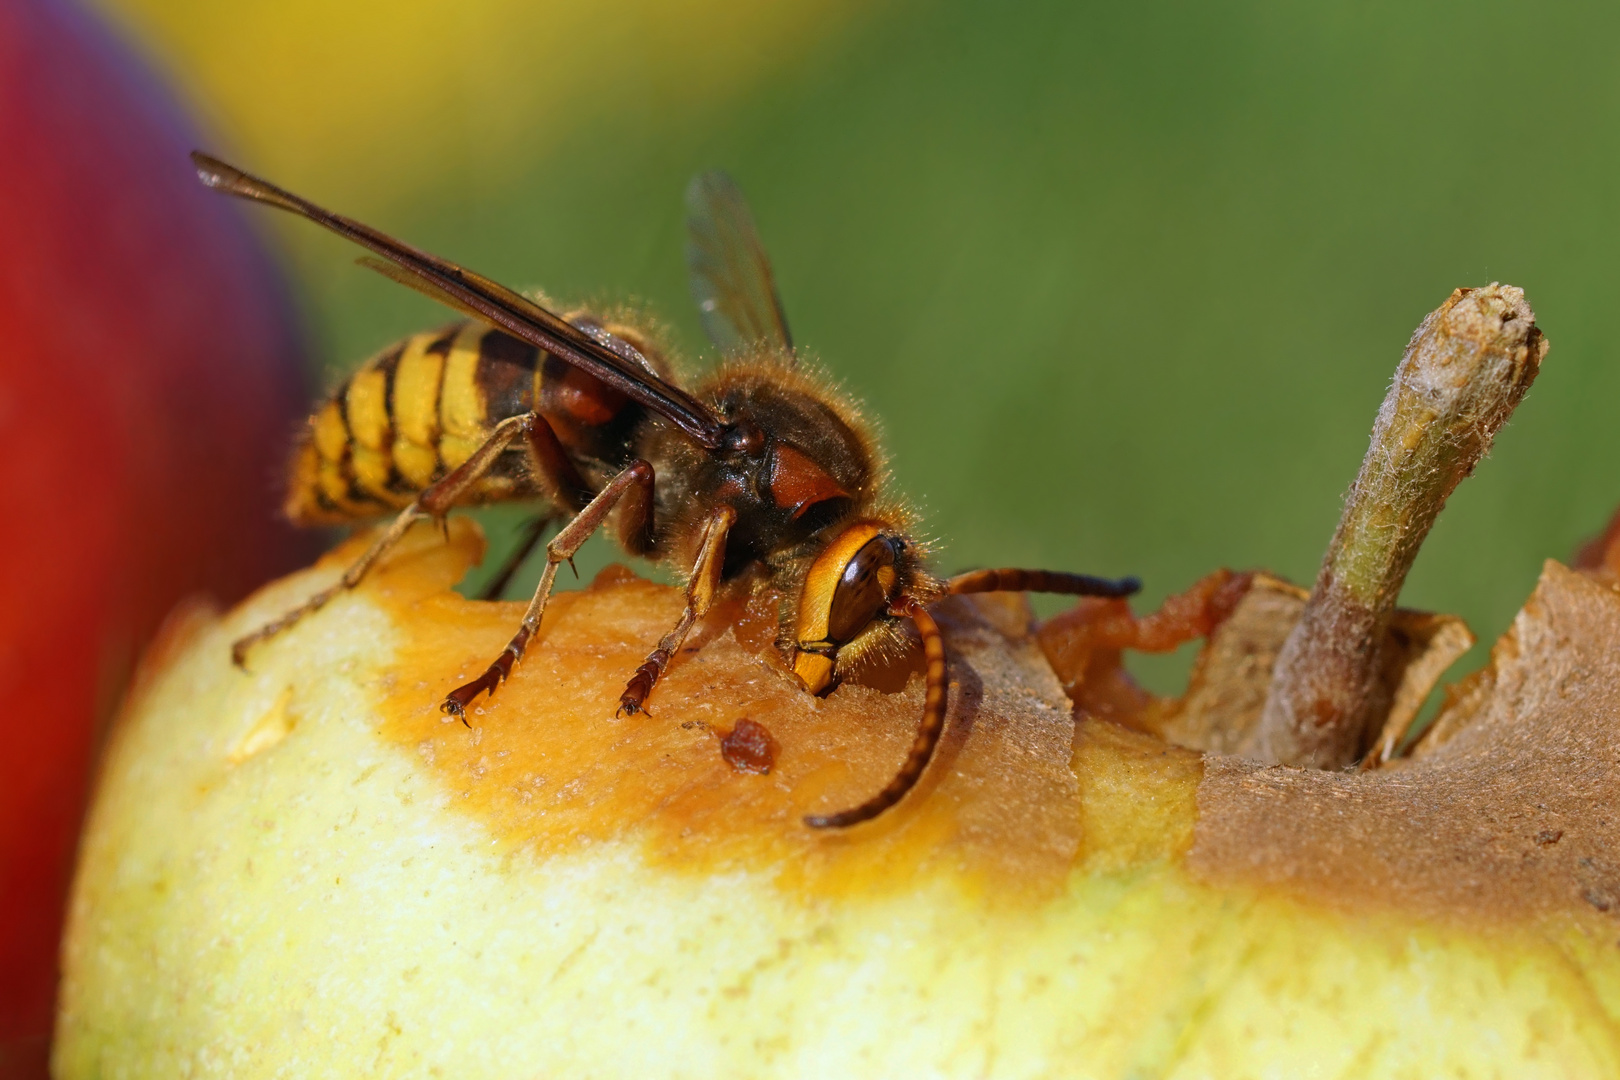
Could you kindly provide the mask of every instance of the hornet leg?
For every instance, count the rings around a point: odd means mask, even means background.
[[[441,709],[466,723],[465,709],[480,692],[491,693],[503,682],[522,655],[531,636],[538,630],[559,565],[568,562],[620,501],[628,495],[625,515],[635,528],[646,529],[651,523],[655,474],[652,465],[638,459],[614,477],[547,545],[547,562],[534,595],[517,632],[500,655],[479,678],[452,691],[441,705]]]
[[[557,519],[557,515],[545,512],[528,522],[520,542],[497,573],[488,580],[478,598],[488,601],[501,599],[512,578],[527,560],[539,543],[545,532]]]
[[[547,528],[561,517],[578,513],[593,497],[593,493],[568,457],[565,449],[547,422],[540,418],[530,432],[528,451],[532,477],[559,511],[542,514],[531,522],[522,540],[503,566],[486,584],[480,596],[484,600],[496,600],[502,596],[510,580],[531,555]]]
[[[708,611],[719,588],[727,534],[736,519],[736,511],[728,504],[713,511],[706,522],[700,549],[686,588],[686,605],[674,628],[662,638],[658,646],[638,669],[627,686],[615,715],[626,713],[633,715],[643,710],[645,701],[662,673],[678,650],[694,623]]]
[[[501,453],[518,437],[527,437],[532,464],[544,468],[557,441],[548,424],[534,412],[509,418],[496,425],[487,440],[461,465],[424,489],[395,519],[361,557],[349,566],[336,584],[313,595],[301,605],[232,644],[233,661],[243,667],[250,648],[292,627],[306,616],[320,610],[337,594],[355,588],[381,557],[394,547],[416,521],[425,518],[442,520],[460,497],[493,466]],[[562,458],[569,474],[554,482],[563,492],[581,482],[571,463]]]

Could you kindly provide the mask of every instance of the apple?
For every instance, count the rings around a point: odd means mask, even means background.
[[[954,682],[947,737],[919,788],[890,813],[842,833],[805,828],[802,814],[838,810],[878,789],[905,754],[922,703],[921,679],[904,665],[814,699],[772,657],[768,620],[720,609],[696,629],[641,717],[614,719],[622,682],[681,609],[680,593],[610,567],[587,589],[558,596],[512,678],[456,725],[436,705],[502,647],[524,605],[464,600],[450,587],[483,552],[476,525],[453,518],[447,539],[424,523],[357,589],[256,650],[247,673],[231,666],[230,643],[336,578],[365,536],[222,615],[198,606],[174,621],[148,657],[113,736],[74,887],[54,1069],[59,1077],[355,1075],[648,1077],[1613,1076],[1620,1067],[1620,885],[1613,868],[1620,789],[1620,596],[1611,577],[1551,564],[1484,675],[1441,716],[1446,738],[1401,764],[1361,774],[1285,768],[1179,747],[1130,726],[1167,710],[1119,706],[1118,724],[1072,714],[1058,665],[1098,663],[1074,617],[1063,616],[1055,652],[1019,597],[938,604]],[[1210,635],[1177,724],[1253,697],[1305,594],[1273,579],[1214,576],[1173,617]],[[724,743],[747,719],[776,749],[769,773],[736,765]]]
[[[7,342],[0,384],[0,497],[10,516],[0,547],[0,695],[7,704],[0,786],[0,1070],[22,1073],[42,1064],[52,1017],[61,914],[98,735],[141,647],[177,599],[200,590],[228,601],[312,555],[310,544],[275,519],[275,480],[289,432],[308,403],[301,350],[285,284],[237,210],[198,188],[186,153],[198,140],[171,96],[96,20],[70,3],[17,0],[0,6],[0,134],[7,156],[0,174],[0,321]]]

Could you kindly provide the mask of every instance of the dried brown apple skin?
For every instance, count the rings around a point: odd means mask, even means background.
[[[1209,761],[1199,795],[1202,818],[1189,865],[1208,880],[1255,879],[1322,901],[1355,906],[1377,904],[1437,917],[1521,922],[1533,913],[1560,913],[1603,937],[1620,937],[1620,797],[1620,595],[1610,585],[1549,559],[1534,592],[1493,654],[1482,694],[1452,703],[1403,768],[1361,774],[1271,769],[1233,757]]]
[[[550,611],[537,648],[467,729],[440,721],[435,701],[504,641],[517,606],[468,602],[447,589],[481,547],[469,526],[453,525],[450,545],[424,530],[368,584],[259,652],[246,675],[229,666],[229,640],[336,575],[337,557],[269,588],[222,620],[194,613],[153,657],[113,739],[76,881],[55,1063],[58,1075],[452,1075],[1236,1076],[1270,1074],[1601,1076],[1620,1070],[1620,953],[1575,904],[1483,919],[1390,905],[1328,902],[1291,883],[1191,866],[1218,812],[1200,806],[1219,760],[1072,714],[1017,602],[943,607],[954,684],[950,742],[916,795],[869,827],[831,835],[802,827],[803,811],[833,809],[887,779],[916,721],[917,693],[850,684],[823,701],[803,694],[725,624],[708,624],[651,700],[652,717],[612,720],[619,685],[674,615],[672,591],[612,574]],[[736,772],[698,720],[723,730],[744,714],[770,730],[780,749],[769,775]]]

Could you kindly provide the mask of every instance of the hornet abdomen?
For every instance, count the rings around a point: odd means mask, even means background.
[[[339,524],[383,516],[403,508],[422,490],[468,459],[501,420],[535,410],[545,418],[582,475],[594,486],[630,460],[637,430],[646,418],[646,409],[571,364],[482,323],[469,320],[407,338],[372,357],[315,412],[294,451],[284,511],[293,522],[306,525]],[[457,500],[463,505],[545,497],[530,474],[522,447],[514,446]],[[632,329],[613,325],[609,331],[632,342],[659,364]]]

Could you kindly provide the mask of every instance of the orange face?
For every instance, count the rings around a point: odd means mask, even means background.
[[[819,554],[808,572],[801,596],[795,632],[794,671],[811,692],[821,692],[831,683],[839,650],[859,638],[896,599],[901,587],[900,557],[904,544],[900,538],[885,532],[883,524],[867,521],[851,525]]]

